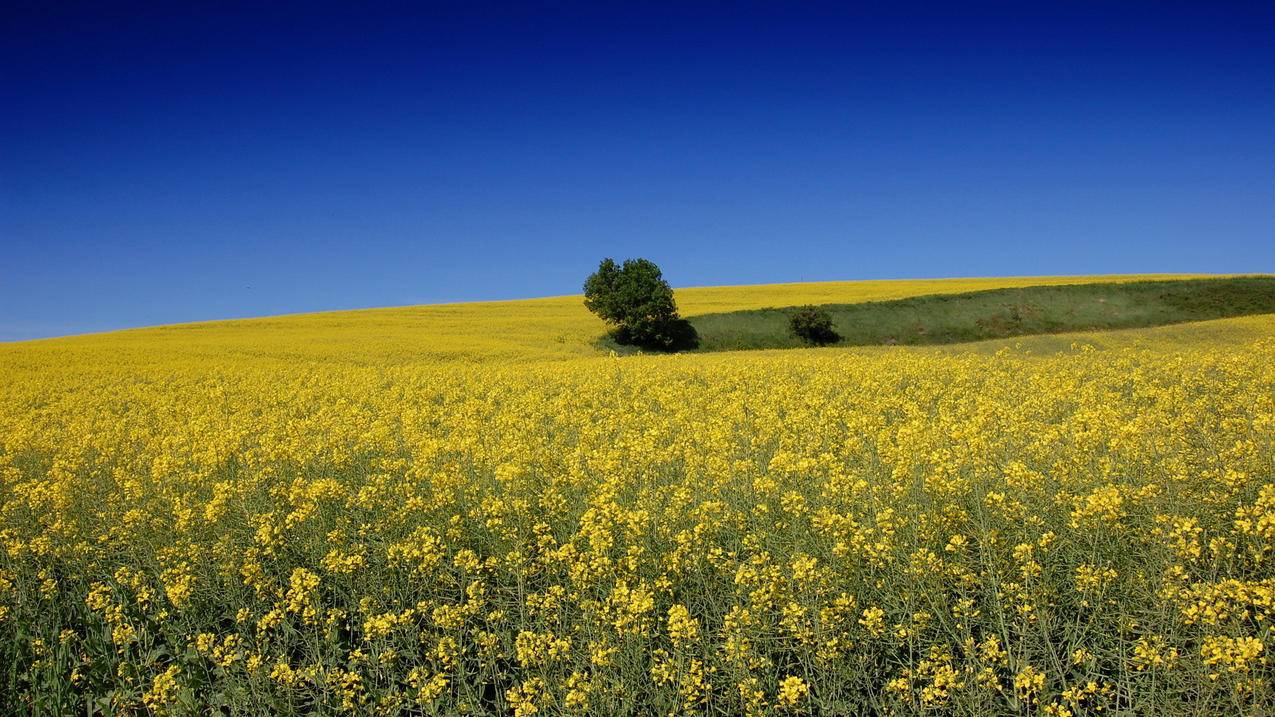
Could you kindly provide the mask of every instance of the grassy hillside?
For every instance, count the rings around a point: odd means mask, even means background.
[[[973,292],[936,294],[886,301],[823,304],[831,316],[844,345],[918,345],[968,342],[1040,334],[1147,327],[1275,312],[1275,277],[1230,277],[1208,279],[1089,283],[993,289]],[[695,315],[691,320],[702,338],[701,351],[797,347],[802,344],[788,333],[788,308],[768,308]]]
[[[604,328],[572,297],[531,301],[420,307],[205,323],[0,346],[0,704],[19,714],[825,715],[1271,714],[1275,709],[1275,611],[1275,313],[1140,329],[1031,336],[943,346],[877,346],[612,357],[592,344]],[[807,303],[838,304],[1077,281],[1073,278],[729,287],[677,292],[689,316]]]

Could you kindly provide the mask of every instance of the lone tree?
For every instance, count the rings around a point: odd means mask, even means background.
[[[584,284],[585,304],[588,309],[615,327],[612,336],[618,343],[664,351],[673,351],[698,347],[699,338],[693,326],[678,315],[671,288],[656,265],[647,259],[629,259],[618,265],[608,257],[601,262],[597,271],[588,277]]]
[[[838,342],[841,338],[835,331],[831,315],[827,310],[815,305],[808,305],[799,308],[790,315],[790,330],[793,335],[805,343],[811,345],[826,345]]]

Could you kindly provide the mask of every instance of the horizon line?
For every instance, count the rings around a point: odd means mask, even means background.
[[[135,331],[194,326],[207,324],[309,316],[338,313],[382,311],[422,307],[438,307],[544,301],[582,296],[582,293],[571,293],[491,299],[467,299],[432,302],[322,309],[223,317],[156,324],[148,324],[21,339],[0,339],[0,345],[12,345]],[[733,284],[705,284],[673,287],[674,291],[782,286],[912,281],[956,281],[976,279],[1050,279],[1073,278],[1160,277],[1217,278],[1255,276],[1275,276],[1275,273],[1259,272],[1225,273],[1169,272],[1134,273],[1116,272],[1095,274],[964,275],[958,276],[900,277],[865,279],[849,279],[806,281],[785,281]]]

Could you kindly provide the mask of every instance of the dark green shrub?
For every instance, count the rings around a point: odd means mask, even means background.
[[[620,266],[608,258],[601,262],[597,271],[586,279],[584,286],[585,304],[588,309],[615,327],[612,335],[618,343],[664,351],[672,351],[695,348],[699,340],[694,327],[678,315],[671,288],[656,265],[645,259],[628,259]]]
[[[790,330],[792,335],[809,345],[826,345],[838,342],[841,338],[835,331],[832,318],[829,312],[821,307],[812,305],[797,308],[790,316]]]

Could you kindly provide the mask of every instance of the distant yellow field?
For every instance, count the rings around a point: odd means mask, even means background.
[[[592,344],[608,327],[586,310],[578,296],[513,301],[480,302],[319,313],[255,319],[195,323],[0,346],[0,361],[17,361],[51,354],[109,352],[113,360],[147,364],[209,355],[225,361],[229,352],[244,360],[329,361],[383,365],[445,361],[522,361],[596,356],[602,353]],[[816,303],[847,303],[1020,286],[1125,281],[1152,278],[1191,278],[1195,275],[1141,275],[1137,276],[1033,277],[805,283],[749,286],[687,288],[676,291],[679,309],[685,317],[714,312]]]
[[[1043,714],[1240,714],[1272,709],[1275,591],[1275,316],[931,348],[890,347],[611,357],[592,346],[606,328],[572,297],[431,306],[202,323],[0,346],[0,632],[0,702],[23,712],[107,712],[298,714]],[[1071,277],[839,283],[683,289],[676,295],[684,314],[1138,277]]]

